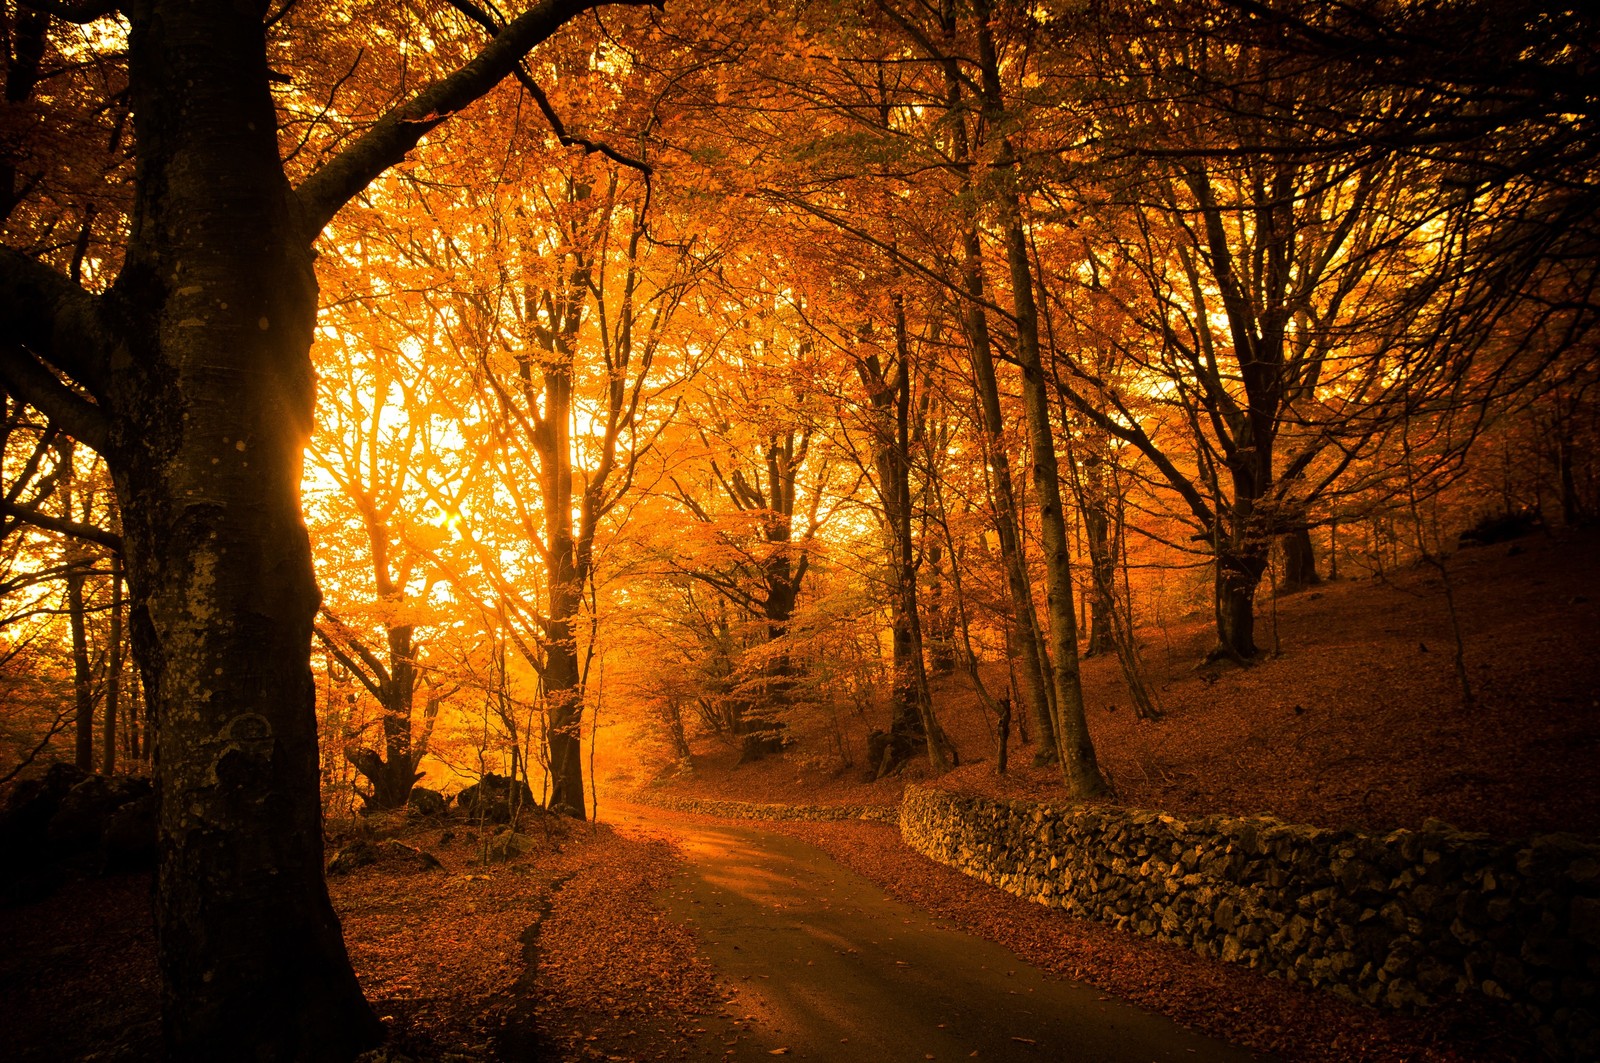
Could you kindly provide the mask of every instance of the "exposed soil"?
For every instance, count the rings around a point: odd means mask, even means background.
[[[1261,605],[1257,642],[1280,649],[1250,667],[1196,667],[1213,642],[1208,617],[1141,629],[1142,655],[1165,717],[1157,723],[1135,719],[1117,661],[1109,657],[1084,661],[1083,677],[1092,738],[1121,803],[1185,814],[1268,814],[1293,822],[1383,830],[1435,820],[1505,836],[1554,831],[1600,834],[1600,536],[1591,531],[1555,539],[1539,533],[1508,544],[1462,550],[1448,560],[1473,702],[1467,705],[1454,666],[1455,647],[1442,580],[1430,567],[1412,567],[1378,578],[1329,583]],[[843,722],[848,765],[823,753],[834,746],[824,721],[799,719],[790,725],[799,742],[786,755],[736,767],[737,752],[702,739],[691,777],[671,781],[675,794],[765,802],[894,804],[906,780],[927,777],[925,761],[879,783],[862,782],[865,734],[883,720],[852,717]],[[1029,766],[1033,748],[1013,741],[1008,776],[995,776],[993,730],[964,674],[938,680],[934,706],[966,762],[941,784],[1004,795],[1059,799],[1059,774]],[[1004,665],[986,665],[981,675],[994,692],[1005,692]]]

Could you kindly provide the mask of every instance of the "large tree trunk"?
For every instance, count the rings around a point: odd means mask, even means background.
[[[1228,658],[1244,662],[1256,656],[1259,650],[1254,640],[1254,596],[1268,564],[1264,547],[1248,552],[1222,552],[1215,561],[1215,611],[1217,646],[1209,655],[1210,659]]]
[[[546,741],[549,753],[550,793],[547,807],[579,820],[587,817],[581,741],[584,695],[575,628],[581,610],[583,581],[586,571],[573,530],[573,475],[570,430],[572,399],[572,351],[568,335],[544,373],[545,411],[540,439],[541,485],[546,511],[546,532],[549,549],[549,617],[544,645],[545,661],[540,675],[546,706]]]
[[[1217,643],[1207,660],[1230,659],[1246,663],[1260,652],[1254,640],[1254,604],[1256,592],[1268,565],[1269,541],[1259,526],[1259,505],[1266,486],[1271,480],[1272,451],[1270,441],[1262,431],[1246,430],[1241,435],[1240,457],[1229,466],[1233,498],[1224,513],[1227,525],[1215,531],[1214,591]]]
[[[197,4],[134,19],[129,49],[142,181],[127,261],[109,300],[131,348],[111,365],[118,381],[106,392],[113,425],[108,455],[121,507],[136,649],[161,733],[157,760],[161,843],[156,909],[168,1059],[346,1060],[380,1040],[383,1030],[361,997],[324,884],[314,687],[309,661],[313,618],[319,603],[299,498],[302,452],[312,426],[313,377],[309,353],[317,301],[311,253],[279,162],[261,19],[229,5]]]

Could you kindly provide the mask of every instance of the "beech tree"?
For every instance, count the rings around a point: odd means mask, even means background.
[[[396,351],[374,352],[367,359],[340,348],[335,372],[322,373],[325,415],[312,450],[313,461],[337,486],[336,499],[322,499],[319,532],[323,559],[343,526],[359,526],[364,542],[338,557],[344,566],[332,590],[345,600],[325,601],[315,633],[326,650],[371,694],[378,704],[377,736],[349,735],[341,753],[369,784],[362,801],[369,810],[403,809],[417,780],[441,706],[452,691],[448,682],[430,677],[424,657],[427,631],[425,609],[436,577],[428,571],[423,553],[410,542],[419,537],[417,471],[437,442],[428,413],[427,374]],[[365,554],[365,580],[360,592],[351,587],[362,567],[350,567],[351,553]],[[424,698],[417,715],[419,687]]]
[[[355,982],[323,880],[313,684],[308,657],[318,596],[299,499],[302,453],[312,425],[315,387],[308,354],[317,310],[314,241],[340,207],[419,144],[429,132],[509,75],[530,50],[592,4],[591,0],[542,0],[514,16],[455,69],[401,100],[292,185],[286,171],[268,57],[269,6],[184,0],[35,0],[27,10],[79,23],[117,16],[127,38],[127,89],[137,170],[116,279],[91,290],[45,259],[8,247],[0,251],[0,383],[107,459],[121,508],[135,650],[160,728],[161,854],[156,906],[167,1051],[175,1060],[258,1059],[343,1060],[378,1042],[383,1032]]]
[[[713,676],[730,736],[741,739],[746,758],[754,759],[782,744],[775,733],[792,687],[806,666],[791,653],[791,628],[811,566],[816,539],[829,514],[821,508],[834,471],[829,442],[823,435],[832,384],[810,334],[786,321],[769,292],[761,292],[746,302],[748,341],[735,348],[728,342],[715,371],[702,372],[693,397],[685,401],[682,419],[686,424],[678,449],[694,455],[693,465],[666,473],[674,502],[693,519],[688,547],[680,536],[671,545],[666,566],[700,583],[731,606],[744,623],[728,624],[726,609],[716,613],[727,636],[726,674]],[[701,634],[714,646],[719,643],[710,627]],[[722,306],[730,317],[737,313],[737,302]]]
[[[506,482],[536,481],[538,494],[515,492],[524,541],[544,564],[544,595],[515,594],[517,622],[527,630],[517,647],[539,675],[545,704],[552,809],[583,819],[587,808],[581,743],[588,656],[580,642],[588,590],[593,585],[601,525],[634,488],[637,467],[672,413],[651,409],[651,400],[682,378],[657,364],[670,361],[673,319],[698,268],[687,241],[661,253],[649,239],[650,191],[613,166],[567,178],[530,231],[520,232],[506,265],[513,287],[498,347],[476,352],[487,393],[483,402],[504,425]]]

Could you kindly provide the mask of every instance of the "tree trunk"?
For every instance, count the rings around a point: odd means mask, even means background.
[[[317,303],[310,248],[279,160],[262,20],[234,5],[169,5],[133,20],[129,51],[141,181],[125,266],[107,299],[130,348],[112,362],[110,461],[122,514],[135,646],[159,728],[160,865],[155,902],[168,1059],[347,1060],[382,1039],[382,1028],[361,996],[324,883],[314,686],[309,663],[312,623],[319,601],[299,499],[303,449],[311,431],[314,382],[309,354]]]
[[[1320,583],[1320,578],[1316,566],[1315,553],[1308,526],[1300,526],[1281,537],[1281,541],[1284,557],[1284,575],[1282,590],[1285,594],[1298,592]]]
[[[1329,579],[1336,582],[1339,578],[1339,550],[1338,535],[1339,523],[1336,516],[1329,521],[1329,562],[1330,570]]]
[[[1575,474],[1576,450],[1571,418],[1563,414],[1560,408],[1560,395],[1557,399],[1557,417],[1554,425],[1555,443],[1555,461],[1557,470],[1558,490],[1564,526],[1570,528],[1579,526],[1584,520],[1585,512],[1579,493]]]
[[[1217,643],[1207,660],[1231,659],[1245,664],[1260,653],[1254,639],[1254,599],[1261,580],[1267,568],[1270,538],[1262,532],[1258,521],[1260,501],[1272,474],[1272,446],[1264,427],[1248,427],[1240,432],[1239,456],[1228,465],[1232,483],[1232,502],[1225,510],[1226,528],[1219,526],[1214,533],[1214,590]]]
[[[74,558],[73,567],[69,569],[66,579],[73,676],[75,736],[75,765],[86,771],[93,771],[93,726],[94,706],[85,612],[84,590],[85,578],[78,558]]]
[[[914,755],[919,746],[925,747],[934,771],[945,772],[951,765],[953,750],[934,719],[924,659],[917,589],[917,570],[912,532],[910,373],[910,349],[903,302],[895,297],[896,370],[890,379],[874,354],[860,368],[861,379],[869,391],[875,415],[875,466],[884,509],[884,523],[891,591],[893,666],[891,723],[886,754],[875,768],[880,778]]]
[[[1218,555],[1215,566],[1215,610],[1218,645],[1207,657],[1212,660],[1227,658],[1246,663],[1260,652],[1254,640],[1254,596],[1268,564],[1265,549],[1259,547],[1253,551],[1238,553],[1225,551]]]
[[[107,667],[102,729],[102,772],[107,775],[113,774],[116,766],[117,740],[117,722],[121,700],[121,676],[123,665],[123,570],[120,556],[114,553],[111,557],[111,597],[108,640]]]
[[[1089,595],[1091,611],[1090,633],[1084,652],[1085,657],[1102,654],[1113,648],[1113,602],[1110,590],[1114,584],[1114,553],[1110,531],[1111,521],[1103,499],[1085,497],[1082,511],[1092,574],[1092,584]]]
[[[1058,469],[1042,362],[1032,275],[1018,192],[1008,186],[997,196],[1005,238],[1017,332],[1017,356],[1022,369],[1024,405],[1032,449],[1034,483],[1039,509],[1047,588],[1048,636],[1055,676],[1056,704],[1055,733],[1064,779],[1073,796],[1094,796],[1109,789],[1100,772],[1086,722],[1079,669],[1073,587]],[[995,128],[1003,127],[1004,109],[997,56],[988,20],[988,4],[980,2],[975,7],[985,109]],[[1008,179],[1015,180],[1015,157],[1008,142],[1002,141],[998,165]]]
[[[1021,673],[1017,696],[1022,698],[1041,738],[1035,757],[1036,763],[1053,763],[1056,758],[1047,651],[1038,636],[1031,582],[1023,552],[1016,499],[986,311],[986,297],[977,205],[970,169],[970,150],[961,103],[961,82],[956,62],[949,58],[944,62],[948,112],[954,121],[952,127],[956,141],[953,154],[963,169],[964,212],[963,243],[963,281],[968,297],[965,307],[964,321],[987,446],[986,458],[992,470],[993,510],[1003,566],[1006,574],[1012,618],[1008,650],[1020,661]],[[953,13],[948,8],[945,17],[947,34],[954,38]]]
[[[587,817],[582,757],[581,734],[583,708],[579,663],[569,622],[552,622],[551,639],[546,651],[546,667],[543,678],[547,708],[547,740],[549,751],[551,788],[548,806],[551,810],[580,819]]]
[[[676,697],[669,697],[662,702],[662,711],[667,728],[669,741],[674,755],[680,765],[686,767],[692,765],[692,750],[688,742],[682,716],[681,701]]]
[[[948,675],[955,670],[957,663],[954,614],[946,602],[944,591],[943,548],[939,543],[928,544],[926,552],[930,574],[926,622],[931,669],[934,675]]]
[[[86,771],[93,771],[93,712],[92,679],[86,622],[84,593],[87,559],[82,544],[78,539],[69,537],[65,542],[66,594],[73,667],[75,745],[75,766]],[[75,448],[71,439],[60,442],[58,450],[61,471],[59,487],[63,518],[70,522],[77,521],[74,460]]]

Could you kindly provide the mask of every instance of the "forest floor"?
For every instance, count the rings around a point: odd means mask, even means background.
[[[1464,707],[1452,664],[1453,642],[1436,573],[1411,568],[1382,579],[1335,583],[1276,602],[1277,654],[1248,669],[1194,670],[1209,642],[1203,620],[1146,630],[1144,652],[1166,716],[1156,724],[1132,719],[1114,660],[1089,660],[1085,670],[1092,733],[1123,802],[1185,813],[1271,813],[1292,821],[1377,828],[1417,824],[1428,817],[1509,836],[1553,829],[1600,833],[1600,769],[1595,726],[1600,709],[1600,537],[1589,534],[1558,540],[1539,536],[1456,554],[1449,562],[1475,701]],[[642,825],[613,796],[633,781],[615,772],[600,792],[602,825],[573,824],[532,814],[522,825],[525,851],[499,862],[484,862],[485,835],[454,823],[398,818],[334,828],[330,853],[350,830],[398,838],[439,858],[439,870],[388,862],[329,879],[355,969],[393,1037],[372,1060],[657,1060],[722,1058],[750,1028],[738,986],[711,964],[705,942],[671,907],[684,888],[683,837],[707,819],[653,809]],[[1381,1013],[1021,901],[910,852],[889,826],[838,822],[761,825],[760,831],[794,836],[942,923],[1001,944],[1035,967],[1084,983],[1201,1032],[1289,1062],[1517,1060],[1535,1056],[1512,1022],[1490,1008],[1435,1008],[1414,1019]],[[79,1059],[130,1063],[159,1059],[159,997],[148,874],[76,879],[46,901],[0,911],[0,1056],[23,1063]],[[914,765],[898,780],[863,783],[859,761],[870,719],[850,720],[844,737],[858,764],[827,763],[827,732],[804,733],[795,753],[734,769],[732,752],[708,749],[675,792],[756,801],[894,803],[906,779],[927,775]],[[941,680],[938,709],[968,759],[944,784],[1048,799],[1058,792],[1052,773],[1026,768],[1026,748],[1012,751],[1019,770],[997,780],[986,725],[963,678]],[[1274,646],[1272,614],[1264,609],[1262,641]]]
[[[755,953],[746,959],[776,965],[780,959],[763,951],[772,928],[801,908],[763,850],[777,850],[831,888],[842,879],[860,877],[844,908],[865,906],[891,937],[912,920],[931,921],[933,931],[985,938],[1024,965],[1079,985],[1059,986],[1114,1022],[1128,1022],[1125,1004],[1269,1059],[1293,1063],[1504,1063],[1535,1058],[1535,1051],[1506,1016],[1485,1008],[1434,1008],[1417,1019],[1386,1014],[1019,900],[913,853],[889,826],[859,822],[740,824],[612,802],[598,827],[531,816],[521,824],[527,850],[502,861],[483,861],[485,836],[456,824],[394,818],[360,828],[368,838],[392,837],[435,855],[442,866],[429,871],[408,860],[379,863],[329,880],[362,989],[390,1031],[389,1042],[363,1063],[548,1063],[554,1061],[625,1063],[705,1059],[742,1060],[780,1054],[832,1060],[835,1054],[807,1050],[806,1029],[774,1021],[762,1001],[775,985],[727,964],[730,949]],[[15,1063],[152,1063],[160,1059],[159,990],[148,874],[78,879],[47,900],[0,913],[0,1028],[6,1032],[2,1057]],[[709,877],[692,850],[709,826],[739,834],[749,848],[738,868],[767,912],[736,919],[734,928],[695,918],[691,909]],[[775,981],[780,992],[819,992],[805,973]],[[894,902],[908,906],[903,919],[879,914]],[[719,890],[731,884],[725,867],[708,880]],[[1197,1043],[1175,1030],[1176,1055]],[[860,895],[880,889],[894,900],[863,901]],[[999,1046],[1018,1054],[1017,1042],[1005,1035]],[[967,954],[996,947],[974,941]],[[987,1050],[978,1058],[1011,1058]]]
[[[1442,578],[1433,568],[1414,566],[1359,580],[1341,580],[1258,604],[1257,640],[1268,652],[1252,667],[1197,667],[1214,641],[1208,615],[1140,628],[1141,654],[1163,718],[1154,722],[1135,718],[1119,664],[1111,655],[1084,661],[1083,680],[1091,736],[1119,803],[1181,814],[1264,814],[1290,822],[1379,830],[1419,826],[1427,819],[1506,837],[1553,831],[1600,834],[1600,533],[1583,531],[1460,550],[1447,560],[1472,700],[1465,700],[1454,663],[1455,645]],[[866,716],[798,718],[789,727],[797,744],[785,755],[737,766],[738,751],[709,739],[698,741],[692,773],[666,782],[669,793],[718,799],[819,804],[897,804],[905,782],[928,778],[925,760],[879,782],[863,781],[866,733],[884,724],[885,711]],[[1008,775],[995,775],[994,729],[964,673],[936,680],[933,706],[964,760],[940,785],[1006,796],[1051,799],[1060,795],[1059,771],[1031,766],[1033,747],[1012,742]],[[979,673],[994,694],[1008,689],[1004,665],[986,665]]]
[[[535,813],[524,815],[520,849],[504,859],[485,860],[489,836],[456,823],[394,817],[354,825],[366,840],[394,839],[433,855],[441,865],[430,870],[412,859],[386,860],[328,879],[351,959],[365,994],[391,1035],[371,1061],[539,1061],[681,1059],[696,1041],[695,1026],[721,1007],[718,986],[689,929],[669,919],[648,899],[663,893],[678,864],[670,845],[657,838],[623,837],[608,827],[573,823]],[[159,992],[150,874],[130,873],[105,878],[79,877],[43,901],[0,911],[0,1031],[0,1058],[17,1063],[81,1060],[102,1063],[153,1063],[161,1059]],[[341,831],[329,839],[330,852],[350,837]]]

